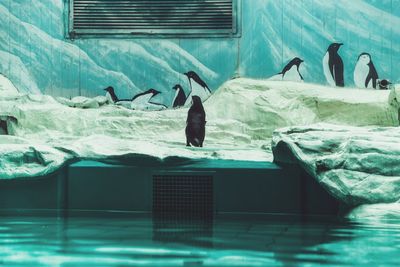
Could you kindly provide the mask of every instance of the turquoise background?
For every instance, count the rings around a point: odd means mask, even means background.
[[[207,82],[211,90],[215,90],[224,82],[234,76],[261,78],[267,78],[280,71],[286,63],[297,55],[306,61],[300,68],[306,82],[326,84],[322,70],[322,59],[329,44],[335,41],[346,43],[340,52],[345,64],[345,82],[347,86],[353,86],[353,71],[358,55],[362,52],[370,52],[380,77],[400,83],[400,0],[242,0],[242,37],[229,39],[83,39],[73,41],[66,39],[67,15],[68,0],[0,0],[0,72],[8,76],[21,91],[48,94],[57,96],[72,97],[77,95],[94,96],[103,94],[102,89],[109,85],[115,86],[118,96],[130,97],[139,92],[152,87],[164,93],[158,96],[158,101],[170,106],[174,93],[172,86],[179,82],[188,92],[189,86],[183,72],[194,70]]]

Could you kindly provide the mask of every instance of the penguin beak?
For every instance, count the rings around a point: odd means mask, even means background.
[[[303,63],[305,61],[301,59],[300,58],[300,62]]]
[[[337,44],[340,46],[341,46],[345,45],[342,43]]]

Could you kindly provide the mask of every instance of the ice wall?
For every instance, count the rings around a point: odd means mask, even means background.
[[[84,39],[72,41],[65,38],[65,32],[67,20],[66,0],[46,0],[36,1],[0,1],[0,72],[9,77],[20,90],[69,97],[78,95],[91,96],[103,94],[101,89],[109,85],[114,86],[121,97],[130,97],[140,91],[153,87],[164,92],[156,100],[170,106],[174,93],[170,88],[180,82],[186,91],[190,90],[186,78],[182,73],[191,70],[196,71],[208,84],[211,90],[215,90],[226,80],[236,75],[259,78],[267,78],[280,71],[285,64],[297,55],[306,61],[301,68],[305,81],[325,84],[321,62],[327,47],[331,42],[338,41],[346,44],[340,51],[345,63],[345,83],[352,87],[353,70],[358,56],[361,52],[369,52],[381,77],[390,79],[395,82],[400,82],[400,28],[395,26],[400,24],[400,0],[381,1],[373,0],[302,0],[242,0],[242,37],[229,39],[130,39],[126,40],[98,39]]]

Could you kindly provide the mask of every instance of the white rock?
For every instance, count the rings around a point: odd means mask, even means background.
[[[316,122],[325,121],[351,125],[398,125],[397,110],[394,105],[389,104],[389,92],[330,88],[311,84],[241,79],[236,79],[226,83],[204,103],[207,116],[205,147],[201,149],[185,147],[185,130],[188,108],[150,112],[131,110],[109,104],[98,108],[103,102],[101,98],[76,97],[72,99],[60,98],[56,101],[50,96],[17,95],[12,98],[0,99],[0,112],[17,119],[13,132],[17,137],[38,150],[36,146],[56,148],[52,157],[53,150],[46,150],[49,158],[54,157],[58,163],[60,158],[84,158],[103,159],[113,156],[137,157],[139,155],[150,156],[161,160],[172,156],[188,158],[212,158],[263,161],[272,161],[270,142],[273,131],[277,128],[298,124],[309,125]],[[23,154],[26,146],[14,146],[21,151],[21,161],[1,161],[2,167],[10,170],[24,168]],[[24,173],[28,176],[35,176],[39,169]],[[17,144],[11,137],[8,144],[12,146]],[[50,166],[55,170],[62,164],[55,164]],[[15,177],[23,177],[22,172],[16,172]],[[0,156],[4,149],[0,143]],[[44,170],[45,166],[37,165]]]
[[[98,102],[94,99],[81,96],[78,96],[71,99],[74,104],[74,107],[81,108],[97,108],[100,106]]]
[[[400,127],[356,127],[322,124],[286,128],[277,130],[274,134],[272,145],[275,160],[279,162],[294,161],[300,165],[336,198],[354,207],[366,204],[395,203],[400,201]],[[366,213],[359,210],[354,212],[352,216]]]
[[[370,221],[374,221],[380,223],[387,221],[394,220],[398,221],[400,217],[400,203],[381,203],[378,204],[361,205],[353,209],[347,216],[349,218],[353,220],[359,220],[363,221],[367,220]]]
[[[19,91],[18,90],[14,85],[7,77],[0,73],[0,90],[2,94],[5,93],[18,94]]]

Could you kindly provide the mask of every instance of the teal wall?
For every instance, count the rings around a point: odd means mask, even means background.
[[[163,91],[157,100],[169,106],[174,94],[171,87],[177,83],[181,83],[187,92],[189,87],[183,72],[194,70],[207,82],[212,90],[216,90],[223,82],[236,75],[257,78],[267,78],[280,71],[284,65],[297,55],[306,61],[300,68],[306,82],[326,84],[322,70],[322,59],[329,44],[335,41],[346,43],[340,51],[345,64],[345,84],[353,87],[353,71],[358,55],[362,52],[369,52],[381,77],[400,83],[400,4],[399,0],[242,0],[242,37],[229,39],[83,39],[72,41],[65,38],[67,0],[0,0],[0,72],[7,76],[23,91],[70,97],[78,95],[93,96],[103,94],[102,88],[112,84],[120,96],[129,97],[151,87]]]

